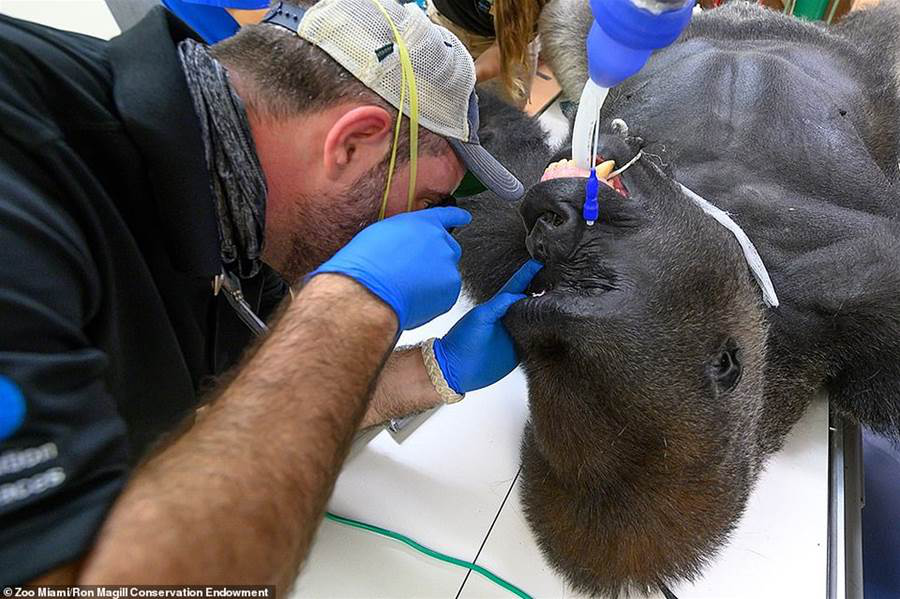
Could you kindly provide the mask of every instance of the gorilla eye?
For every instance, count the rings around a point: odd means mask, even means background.
[[[734,389],[741,379],[742,371],[742,367],[740,359],[740,351],[733,340],[729,339],[724,348],[713,363],[712,373],[718,387],[723,391],[730,391]]]

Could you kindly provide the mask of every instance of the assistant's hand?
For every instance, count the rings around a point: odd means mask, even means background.
[[[500,320],[505,314],[510,305],[526,297],[523,292],[542,265],[534,260],[529,260],[508,281],[493,298],[469,311],[442,339],[435,340],[434,345],[435,356],[447,382],[457,393],[464,393],[493,384],[505,376],[515,368],[518,362],[512,339]]]
[[[448,232],[448,228],[466,225],[472,218],[466,211],[453,207],[440,207],[397,215],[371,225],[360,232],[343,248],[311,274],[338,273],[353,278],[390,306],[396,313],[401,330],[416,328],[452,308],[460,292],[461,280],[457,265],[461,254],[461,248]]]

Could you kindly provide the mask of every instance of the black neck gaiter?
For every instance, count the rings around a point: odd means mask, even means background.
[[[178,47],[178,53],[200,125],[205,154],[218,221],[221,257],[226,267],[243,279],[255,276],[261,267],[261,256],[264,234],[267,187],[251,134],[248,119],[242,102],[229,83],[226,69],[210,55],[207,47],[192,40],[183,40]]]

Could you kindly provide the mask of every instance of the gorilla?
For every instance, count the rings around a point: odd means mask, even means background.
[[[512,305],[504,321],[516,342],[528,381],[530,416],[521,445],[523,503],[529,524],[546,558],[582,593],[618,597],[696,578],[734,528],[767,457],[777,450],[818,389],[827,389],[833,410],[893,438],[900,438],[900,195],[898,187],[900,4],[887,0],[881,6],[853,14],[834,27],[800,21],[748,3],[734,2],[698,16],[676,44],[656,54],[641,72],[612,90],[603,108],[599,154],[622,165],[643,150],[615,187],[600,185],[600,219],[591,227],[581,218],[586,179],[563,176],[538,182],[547,163],[572,153],[568,146],[554,158],[535,122],[489,98],[483,99],[482,142],[505,160],[530,190],[518,205],[484,196],[462,205],[473,212],[473,223],[456,233],[464,249],[461,268],[467,292],[478,302],[490,297],[529,255],[545,263],[524,300]],[[582,51],[590,15],[586,0],[554,0],[541,19],[542,46],[569,97],[577,97],[587,76]],[[754,243],[769,271],[781,305],[767,308],[735,236],[689,200],[679,182],[730,214]],[[610,126],[614,118],[628,124],[627,134]]]

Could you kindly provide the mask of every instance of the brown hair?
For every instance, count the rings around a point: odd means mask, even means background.
[[[523,73],[527,73],[532,67],[530,63],[529,45],[536,36],[538,22],[542,9],[550,0],[495,0],[493,6],[495,29],[501,56],[501,82],[512,97],[523,99],[527,97],[528,91],[523,84]]]
[[[235,35],[212,46],[210,50],[213,56],[227,68],[236,72],[251,87],[249,96],[242,99],[249,109],[262,116],[276,119],[312,113],[344,103],[372,104],[385,108],[395,119],[399,113],[394,107],[365,85],[322,50],[283,28],[266,24],[256,24],[243,27]],[[425,155],[438,155],[447,149],[446,142],[439,135],[419,127],[419,153]],[[409,159],[409,119],[403,115],[398,143],[398,160],[405,161]],[[312,6],[315,1],[295,0],[294,5]]]

